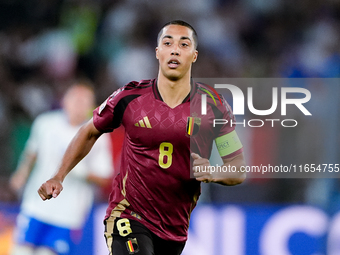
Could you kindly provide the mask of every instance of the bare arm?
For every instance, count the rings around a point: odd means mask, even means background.
[[[28,152],[30,151],[25,150],[22,155],[22,159],[18,166],[17,170],[14,173],[11,177],[9,182],[10,186],[14,191],[19,192],[23,187],[26,183],[29,176],[32,170],[37,157],[36,153]]]
[[[246,178],[246,174],[241,168],[245,166],[245,162],[243,153],[239,154],[233,158],[223,159],[223,163],[224,163],[223,167],[224,171],[217,171],[215,168],[215,171],[202,171],[204,166],[207,170],[209,166],[210,168],[210,164],[209,160],[201,157],[198,154],[192,153],[192,156],[194,160],[193,165],[194,176],[196,177],[196,180],[206,182],[213,182],[225,185],[231,186],[239,184],[243,182]]]
[[[67,174],[87,155],[93,146],[96,141],[102,133],[97,130],[94,125],[92,119],[82,126],[73,139],[69,145],[64,155],[59,169],[55,175],[41,186],[38,191],[40,197],[44,200],[57,197],[62,189],[62,183]]]

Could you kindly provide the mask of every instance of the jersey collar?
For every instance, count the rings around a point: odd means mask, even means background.
[[[194,81],[193,83],[193,79],[191,79],[191,90],[187,96],[186,96],[182,102],[183,103],[188,102],[192,99],[195,94],[197,90],[197,85]],[[157,85],[157,78],[153,80],[153,90],[155,98],[159,100],[163,101],[163,100],[159,92]]]

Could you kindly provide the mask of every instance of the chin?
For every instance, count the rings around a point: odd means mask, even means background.
[[[182,78],[183,76],[177,72],[175,71],[173,72],[169,72],[165,74],[165,77],[172,81],[176,81]]]
[[[168,79],[172,81],[177,81],[182,77],[176,76],[167,76]]]

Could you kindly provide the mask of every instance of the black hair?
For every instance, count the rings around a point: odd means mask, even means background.
[[[187,27],[192,30],[193,34],[194,45],[195,49],[197,49],[198,43],[198,38],[197,33],[193,27],[188,23],[182,20],[174,20],[169,22],[168,22],[164,25],[162,27],[159,33],[158,32],[157,40],[157,44],[159,44],[160,38],[162,34],[163,30],[166,26],[173,25],[178,25]]]

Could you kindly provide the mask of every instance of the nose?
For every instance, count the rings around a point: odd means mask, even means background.
[[[179,52],[177,51],[173,51],[172,50],[171,55],[174,55],[179,56]]]
[[[179,56],[180,55],[180,51],[179,47],[175,45],[171,52],[171,55],[175,56]]]

